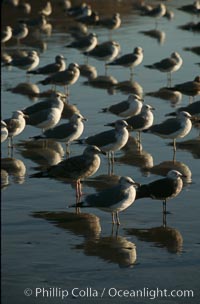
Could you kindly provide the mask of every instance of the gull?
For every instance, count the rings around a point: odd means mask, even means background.
[[[114,60],[118,55],[120,50],[120,44],[114,41],[106,41],[106,42],[99,44],[92,50],[89,52],[85,52],[83,53],[84,55],[93,57],[98,60],[106,61],[106,62]]]
[[[166,58],[160,61],[150,65],[146,65],[144,66],[151,69],[155,69],[161,72],[167,73],[167,79],[169,84],[171,84],[171,74],[176,71],[179,70],[182,65],[183,61],[181,57],[178,52],[173,52],[169,58]]]
[[[91,33],[65,46],[68,48],[74,48],[80,50],[82,52],[89,52],[95,48],[98,42],[97,37],[95,33]]]
[[[5,119],[5,122],[7,126],[8,132],[8,140],[9,138],[8,146],[9,148],[13,148],[13,137],[14,137],[20,134],[24,129],[26,125],[26,122],[24,116],[25,116],[23,112],[18,110],[16,111],[14,111],[12,117],[8,119]]]
[[[33,107],[38,105],[37,104],[32,106],[32,108],[30,108],[24,109],[24,113],[29,113],[27,117],[26,118],[26,123],[27,125],[31,125],[35,127],[40,128],[44,131],[48,129],[52,128],[60,121],[62,112],[64,107],[64,104],[60,94],[55,93],[57,94],[52,95],[51,99],[50,101],[43,104],[42,105],[42,101],[38,106],[39,107]],[[48,103],[49,107],[45,107]],[[38,109],[38,111],[35,110]]]
[[[151,127],[153,123],[154,119],[154,116],[152,112],[154,109],[153,107],[147,104],[144,104],[141,109],[140,113],[131,117],[127,119],[126,120],[126,121],[131,128],[130,132],[131,131],[135,131],[139,132],[138,141],[141,142],[141,131],[145,130]]]
[[[156,200],[163,200],[163,214],[166,214],[166,203],[168,199],[171,199],[177,196],[181,191],[183,186],[183,182],[181,177],[183,177],[183,176],[179,171],[175,170],[170,170],[165,178],[160,179],[152,182],[148,184],[140,185],[142,186],[138,187],[136,195],[136,199],[140,199],[142,198],[149,197]]]
[[[116,122],[107,124],[106,126],[110,126],[114,127],[114,129],[105,131],[92,136],[88,137],[87,138],[78,140],[79,143],[84,144],[95,145],[99,147],[103,151],[107,153],[108,153],[108,157],[109,165],[114,163],[114,152],[119,150],[125,146],[128,140],[129,136],[129,134],[127,128],[128,124],[123,120],[117,120]]]
[[[35,70],[28,71],[27,73],[34,74],[50,75],[55,73],[57,72],[64,71],[66,68],[65,59],[63,55],[57,55],[55,58],[55,62],[44,66],[39,68]]]
[[[190,131],[192,127],[191,119],[191,115],[187,112],[186,111],[182,111],[178,113],[176,118],[170,118],[159,124],[153,125],[149,128],[143,131],[145,132],[154,134],[163,138],[168,138],[173,139],[173,145],[174,153],[176,150],[176,139],[185,137]]]
[[[48,1],[44,7],[39,11],[39,14],[47,16],[50,16],[52,12],[52,6],[50,1]]]
[[[41,139],[52,139],[61,142],[65,142],[67,147],[67,152],[69,155],[69,146],[72,141],[76,140],[82,135],[84,128],[83,120],[84,121],[86,121],[86,117],[85,119],[80,113],[74,113],[70,119],[69,123],[62,124],[53,128],[46,130],[42,135],[31,137],[36,140]]]
[[[200,1],[198,0],[194,1],[192,4],[184,5],[178,8],[178,10],[181,10],[187,13],[193,14],[197,14],[197,16],[200,12]]]
[[[97,147],[93,145],[91,146],[87,146],[84,151],[82,155],[74,156],[62,161],[56,165],[50,167],[45,171],[33,174],[29,177],[36,177],[40,178],[45,177],[51,177],[61,179],[68,179],[72,180],[76,182],[76,193],[77,199],[81,199],[80,198],[82,194],[81,187],[81,179],[89,177],[96,173],[100,166],[101,160],[98,154],[106,154]]]
[[[39,83],[43,84],[41,85],[46,85],[50,84],[54,85],[63,86],[67,87],[67,91],[69,85],[73,85],[78,79],[80,75],[80,72],[79,67],[77,63],[70,63],[67,69],[63,71],[58,72],[48,77],[43,80],[38,82]]]
[[[38,54],[36,51],[32,50],[33,51],[29,51],[28,54],[22,57],[16,58],[16,59],[14,58],[10,61],[7,63],[3,65],[6,66],[10,65],[27,71],[27,73],[35,68],[39,65],[39,61],[40,61]]]
[[[80,18],[76,18],[76,22],[77,21],[81,23],[83,23],[87,25],[98,25],[99,20],[99,16],[98,12],[94,11],[92,11],[91,15],[79,17]]]
[[[132,95],[129,95],[128,99],[119,103],[109,106],[111,107],[104,108],[103,107],[102,112],[109,112],[114,114],[125,118],[129,117],[133,115],[137,115],[141,110],[143,103],[143,99],[139,97],[139,96],[135,94],[130,94]]]
[[[200,101],[197,101],[193,103],[188,105],[188,106],[178,108],[176,111],[177,112],[171,112],[166,114],[165,116],[176,116],[178,112],[184,111],[188,112],[192,117],[200,117]]]
[[[7,125],[2,119],[1,121],[1,143],[5,141],[6,140],[8,136],[8,132]]]
[[[2,29],[1,34],[1,43],[3,44],[11,39],[12,35],[12,28],[10,26],[6,26],[4,27],[6,28]]]
[[[133,51],[133,53],[126,54],[120,57],[109,63],[106,64],[109,65],[117,65],[125,67],[129,67],[131,72],[131,76],[133,73],[133,68],[137,66],[142,63],[143,57],[143,49],[140,47],[136,47]]]
[[[27,25],[28,24],[21,22],[23,23],[19,23],[15,28],[14,27],[12,33],[12,37],[16,39],[17,40],[17,44],[19,44],[22,39],[26,38],[29,32]]]
[[[98,25],[100,25],[110,30],[113,30],[119,28],[121,24],[121,20],[120,15],[119,13],[114,13],[112,17],[110,18],[101,18],[98,23]]]
[[[196,76],[193,81],[189,81],[182,83],[176,85],[170,88],[170,90],[176,91],[180,91],[181,93],[190,97],[194,97],[195,96],[200,95],[200,76]]]
[[[159,4],[153,8],[150,6],[149,5],[148,9],[144,10],[142,14],[143,15],[152,17],[156,18],[156,27],[157,25],[157,19],[158,19],[162,17],[166,14],[166,6],[162,3],[160,4]]]
[[[117,185],[103,190],[103,191],[93,194],[88,195],[84,198],[83,202],[80,202],[76,205],[70,205],[69,207],[90,207],[98,208],[104,211],[112,213],[112,224],[120,225],[119,216],[119,212],[123,211],[129,207],[134,203],[136,195],[136,191],[135,186],[140,184],[137,183],[131,178],[127,176],[122,176],[119,180]],[[116,222],[115,220],[116,217]]]

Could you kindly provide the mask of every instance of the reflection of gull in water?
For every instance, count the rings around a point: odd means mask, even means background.
[[[91,80],[96,78],[97,76],[97,72],[96,67],[88,64],[84,64],[79,66],[80,74],[83,77],[85,77]]]
[[[139,167],[143,174],[144,173],[148,172],[148,169],[153,167],[153,158],[151,154],[143,150],[141,145],[141,143],[139,148],[138,146],[138,141],[134,138],[130,136],[129,135],[129,139],[126,145],[122,150],[124,153],[124,155],[116,158],[116,162],[121,162],[119,163],[127,164],[131,166]]]
[[[60,143],[54,142],[56,141],[52,141],[48,140],[48,146],[44,146],[43,142],[32,142],[34,141],[21,142],[18,146],[18,150],[24,158],[29,159],[34,162],[38,164],[44,168],[53,165],[55,165],[62,161],[64,155],[64,151]]]
[[[63,212],[59,212],[39,211],[41,212],[36,212],[32,214],[34,216],[32,217],[41,218],[53,223],[55,226],[71,232],[74,236],[75,235],[81,236],[87,239],[90,238],[96,238],[100,235],[101,231],[101,229],[100,222],[98,217],[92,214],[84,213],[75,213]]]
[[[166,36],[165,32],[155,29],[151,30],[141,31],[139,32],[147,36],[157,39],[157,41],[161,44],[163,44],[165,42]]]
[[[135,182],[131,178],[126,176],[122,176],[119,180],[118,184],[112,187],[105,189],[100,192],[93,194],[87,195],[82,202],[78,203],[76,207],[82,207],[97,208],[104,211],[112,213],[112,223],[115,224],[120,225],[119,216],[119,212],[123,211],[133,204],[135,199],[136,193],[135,186],[139,184]],[[76,205],[71,205],[68,207],[73,207]]]
[[[101,237],[94,239],[95,238],[86,240],[83,244],[81,244],[76,246],[76,249],[82,249],[84,250],[84,254],[88,256],[96,256],[102,259],[107,262],[112,263],[118,264],[120,268],[121,267],[131,267],[135,264],[137,256],[136,252],[136,248],[135,244],[129,241],[124,237],[120,236],[110,236],[108,237]]]
[[[115,78],[111,75],[102,75],[93,74],[89,75],[91,76],[88,80],[84,82],[85,85],[89,85],[93,87],[98,88],[107,89],[108,91],[108,93],[113,94],[115,86],[118,82],[116,78]]]
[[[128,235],[135,236],[141,241],[149,242],[153,242],[155,247],[164,248],[165,248],[171,253],[181,253],[182,251],[183,239],[181,234],[177,229],[169,227],[165,227],[161,226],[162,227],[156,227],[140,229],[131,228],[125,229],[127,234]]]
[[[86,187],[91,187],[95,189],[95,191],[100,191],[104,189],[115,185],[119,183],[120,176],[112,174],[113,175],[106,174],[102,174],[90,179],[88,179],[84,181],[84,185],[85,184],[88,186]]]
[[[30,99],[34,100],[38,97],[39,97],[40,92],[39,88],[36,84],[28,82],[24,82],[16,85],[16,87],[7,89],[7,91],[11,91],[13,93],[25,95],[29,97]]]
[[[191,47],[186,47],[182,49],[185,51],[190,51],[197,55],[200,55],[200,46],[195,46]]]
[[[25,180],[26,168],[24,164],[21,160],[13,158],[2,158],[1,161],[1,168],[6,171],[9,175],[13,176],[13,181],[18,184],[20,184],[24,183]]]
[[[125,93],[131,94],[135,94],[141,97],[142,99],[143,93],[143,89],[141,85],[137,82],[131,80],[127,80],[127,81],[118,82],[118,83],[114,85],[114,88],[121,91]]]
[[[153,174],[161,175],[165,177],[170,170],[175,170],[179,171],[182,175],[182,179],[184,184],[191,183],[192,181],[192,173],[190,169],[187,165],[182,162],[178,161],[164,161],[157,165],[147,168],[147,171],[152,173]]]
[[[199,136],[196,138],[192,139],[180,142],[181,143],[177,143],[177,147],[182,150],[191,152],[194,158],[199,159],[200,157],[200,136]]]
[[[7,171],[3,169],[1,169],[1,189],[3,189],[7,188],[7,187],[9,184],[9,176]]]
[[[165,100],[169,100],[172,104],[173,105],[180,103],[182,99],[182,93],[178,91],[172,91],[166,88],[162,88],[157,91],[151,92],[146,93],[147,96],[150,96],[158,98]]]

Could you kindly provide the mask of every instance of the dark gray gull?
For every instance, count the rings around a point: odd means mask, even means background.
[[[129,207],[134,203],[136,195],[136,191],[135,186],[140,184],[137,183],[131,178],[127,176],[122,176],[119,180],[117,185],[103,190],[97,193],[88,195],[84,198],[83,202],[80,202],[76,205],[72,205],[68,207],[87,207],[98,208],[104,211],[112,213],[112,223],[115,224],[120,225],[119,216],[119,212],[123,211]],[[116,217],[116,222],[115,220]]]
[[[154,119],[154,116],[152,112],[154,109],[153,107],[147,104],[144,104],[142,107],[141,112],[138,114],[126,119],[126,121],[131,128],[130,131],[135,131],[139,132],[138,140],[141,142],[141,131],[145,130],[151,127],[153,123]]]
[[[177,109],[176,108],[176,112],[171,112],[166,114],[165,116],[176,116],[178,112],[184,111],[188,112],[191,116],[196,117],[200,117],[200,101],[195,101],[197,102],[194,102],[186,106],[180,107]]]
[[[114,41],[107,41],[97,45],[94,49],[89,52],[84,52],[85,55],[90,57],[90,56],[95,58],[95,59],[104,61],[106,62],[114,60],[118,55],[120,50],[120,44]]]
[[[80,50],[82,52],[89,52],[95,48],[98,42],[97,37],[95,33],[91,33],[87,35],[79,39],[78,39],[67,45],[65,46],[68,48],[74,48]]]
[[[190,97],[194,97],[195,96],[200,95],[200,76],[197,76],[193,79],[195,80],[185,82],[183,83],[177,84],[170,88],[168,89],[175,91],[180,91],[181,93]]]
[[[147,197],[158,200],[162,200],[163,202],[163,214],[166,213],[166,204],[167,200],[171,199],[177,196],[181,191],[183,186],[183,182],[181,177],[183,176],[179,171],[175,170],[170,170],[165,178],[160,179],[152,182],[148,184],[141,185],[137,190],[136,196],[136,200],[139,199]]]
[[[13,138],[21,133],[24,129],[26,125],[26,122],[24,116],[25,116],[23,112],[18,110],[16,111],[14,111],[12,117],[8,119],[5,119],[4,122],[6,123],[8,131],[8,137],[9,141],[8,143],[8,147],[13,148]]]
[[[131,68],[130,69],[131,74],[133,74],[133,68],[137,66],[142,63],[143,57],[143,49],[140,47],[136,47],[133,51],[133,53],[126,54],[120,57],[109,63],[107,63],[107,65],[120,66]]]
[[[112,17],[110,18],[99,18],[99,21],[96,23],[99,25],[106,28],[111,31],[117,29],[121,26],[121,21],[120,14],[118,13],[114,13]]]
[[[145,65],[145,67],[152,69],[158,70],[158,71],[162,72],[167,73],[167,75],[168,83],[171,84],[171,74],[176,71],[179,70],[182,65],[183,61],[181,57],[178,52],[173,52],[169,58],[166,58],[158,62],[156,62],[150,65]]]
[[[52,139],[61,142],[65,142],[67,147],[67,152],[69,155],[69,146],[72,141],[76,140],[82,135],[84,128],[83,120],[84,121],[86,121],[86,117],[85,119],[80,113],[74,113],[70,119],[69,123],[62,124],[53,128],[46,130],[42,135],[31,137],[36,140],[41,139]]]
[[[49,75],[53,74],[57,72],[64,71],[66,68],[65,59],[63,55],[57,55],[55,58],[55,62],[50,64],[48,64],[35,70],[28,71],[28,74],[36,74]]]
[[[26,38],[29,32],[29,30],[27,26],[27,24],[22,22],[23,23],[19,23],[15,28],[14,27],[12,33],[12,37],[16,39],[17,40],[17,44],[19,44],[22,39]]]
[[[129,133],[127,129],[128,124],[123,120],[118,120],[115,122],[110,124],[106,124],[106,126],[110,126],[114,127],[114,129],[105,131],[92,136],[88,137],[87,138],[78,140],[78,142],[84,144],[95,145],[99,147],[103,151],[108,153],[108,155],[109,165],[114,163],[114,152],[119,150],[126,145],[127,142],[129,137]]]
[[[132,95],[129,95],[127,100],[121,102],[102,109],[102,112],[108,112],[112,113],[121,117],[125,117],[125,118],[129,117],[133,115],[137,115],[141,110],[143,103],[143,99],[139,97],[139,96],[135,94],[130,94]]]
[[[77,63],[71,63],[66,70],[58,72],[48,77],[43,80],[38,82],[39,83],[43,85],[46,85],[51,84],[57,86],[64,86],[68,88],[69,85],[73,85],[78,79],[80,75],[80,72],[79,67]]]
[[[95,146],[87,146],[82,155],[71,157],[62,161],[56,165],[50,167],[45,171],[36,173],[29,176],[32,178],[37,178],[50,177],[59,179],[64,180],[71,180],[76,182],[76,195],[79,200],[82,194],[81,187],[81,179],[89,177],[96,173],[100,166],[101,160],[98,154],[106,154]]]
[[[149,128],[142,132],[146,132],[154,134],[163,138],[166,138],[173,139],[173,147],[175,152],[176,150],[176,139],[185,137],[190,131],[192,127],[191,119],[191,115],[188,112],[182,111],[177,114],[176,118],[171,118],[166,120],[159,124],[153,125]]]

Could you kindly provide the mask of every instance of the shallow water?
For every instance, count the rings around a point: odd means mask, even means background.
[[[75,189],[73,185],[50,179],[30,179],[29,175],[35,172],[37,166],[53,164],[65,157],[65,145],[55,143],[45,148],[24,145],[24,141],[30,141],[29,137],[40,134],[40,130],[27,125],[24,132],[14,139],[17,145],[14,150],[13,158],[21,161],[21,171],[9,172],[8,183],[2,190],[2,269],[3,303],[13,303],[17,299],[19,303],[59,303],[64,302],[58,294],[53,296],[53,287],[62,290],[69,290],[69,295],[63,300],[72,303],[75,297],[77,303],[97,301],[94,290],[98,291],[98,302],[107,301],[117,303],[135,301],[135,303],[149,303],[151,296],[133,298],[119,294],[115,296],[115,290],[157,290],[193,290],[195,297],[191,298],[158,296],[157,303],[196,303],[199,296],[199,198],[199,188],[200,176],[199,163],[200,153],[198,144],[185,148],[178,145],[176,156],[176,167],[186,171],[188,178],[182,191],[178,197],[168,202],[167,229],[162,228],[162,202],[146,199],[138,200],[130,208],[120,215],[121,223],[117,236],[116,227],[112,232],[111,215],[97,209],[84,209],[80,215],[75,215],[74,210],[66,207],[75,202]],[[184,60],[183,67],[172,76],[173,84],[191,80],[199,74],[199,57],[193,53],[184,51],[183,47],[196,46],[199,34],[181,30],[176,27],[191,21],[198,22],[198,18],[177,10],[178,7],[190,1],[166,1],[167,7],[175,12],[175,18],[170,21],[164,18],[159,21],[158,29],[165,32],[165,41],[161,44],[155,39],[142,35],[139,31],[153,29],[155,25],[154,19],[140,16],[132,9],[131,1],[118,1],[114,9],[122,14],[122,26],[112,34],[112,38],[120,43],[122,55],[132,51],[133,47],[140,46],[144,49],[144,59],[141,65],[135,68],[134,81],[138,82],[143,89],[145,102],[155,107],[155,123],[162,121],[167,113],[177,107],[189,104],[189,97],[184,95],[178,104],[174,104],[167,100],[146,96],[146,92],[155,91],[166,85],[166,75],[158,72],[146,69],[143,65],[150,64],[168,56],[174,51],[179,52]],[[135,146],[135,133],[131,133],[130,145],[115,155],[114,176],[125,175],[130,176],[139,183],[146,183],[159,178],[164,169],[154,171],[152,167],[159,164],[172,166],[172,147],[167,140],[148,134],[142,134],[142,149],[139,153]],[[83,85],[85,78],[81,77],[70,89],[70,103],[75,104],[83,115],[88,118],[83,135],[87,136],[105,130],[104,124],[117,119],[115,115],[99,112],[102,108],[126,99],[129,94],[118,91],[111,94],[105,89]],[[74,61],[80,64],[84,63],[84,57],[78,50],[64,48],[73,39],[66,31],[68,21],[60,8],[56,7],[56,11],[49,19],[54,26],[51,36],[42,35],[41,40],[46,43],[46,50],[39,49],[40,57],[40,66],[52,62],[57,54],[63,54],[67,59],[67,64]],[[26,81],[25,71],[14,68],[8,69],[4,67],[2,71],[2,119],[10,117],[13,111],[27,106],[43,99],[31,100],[26,96],[12,93],[6,90]],[[93,177],[83,183],[84,194],[92,193],[104,187],[96,178],[109,182],[110,178],[107,174],[107,159],[103,155],[100,169]],[[118,67],[110,67],[107,72],[119,81],[129,80],[129,70]],[[110,16],[114,1],[89,1],[102,14],[106,12]],[[96,32],[100,43],[108,39],[108,33],[106,29],[94,27],[90,30]],[[96,66],[99,75],[104,75],[104,64],[90,57],[89,64]],[[84,149],[81,145],[71,144],[71,155],[80,155]],[[188,136],[178,142],[196,138],[199,132],[194,127]],[[11,10],[2,23],[14,25],[14,20]],[[35,288],[45,288],[49,293],[39,295],[35,298]],[[2,143],[2,158],[7,158],[7,142]],[[32,75],[30,81],[35,83],[45,77]],[[26,297],[23,291],[27,288],[31,288],[34,294]],[[11,41],[7,46],[6,51],[15,50],[15,44]],[[78,296],[78,289],[73,297],[71,291],[74,287],[84,291]],[[36,10],[40,5],[40,1],[30,1]],[[19,46],[25,50],[33,48],[27,43]],[[40,92],[50,88],[39,86]],[[86,288],[92,288],[93,292],[87,294]],[[100,295],[105,287],[105,293],[101,299]]]

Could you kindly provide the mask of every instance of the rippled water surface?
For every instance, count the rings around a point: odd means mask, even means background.
[[[130,133],[129,145],[115,155],[116,160],[113,177],[107,176],[107,159],[103,155],[100,168],[94,176],[83,182],[84,194],[94,193],[106,186],[101,181],[108,183],[121,175],[131,176],[138,183],[147,183],[161,177],[165,172],[165,166],[170,167],[175,165],[177,170],[183,170],[187,175],[182,192],[175,199],[168,202],[167,228],[162,228],[162,203],[149,199],[138,200],[129,209],[120,214],[121,226],[112,232],[111,215],[97,209],[85,209],[78,215],[66,207],[75,202],[75,190],[74,185],[51,179],[30,179],[29,175],[35,172],[38,166],[54,164],[65,158],[65,145],[55,142],[46,147],[28,145],[29,137],[40,134],[40,130],[28,125],[23,132],[13,140],[17,144],[14,150],[13,159],[19,161],[13,173],[13,167],[9,169],[8,183],[2,190],[2,267],[3,303],[8,304],[16,302],[21,303],[65,303],[104,302],[122,303],[120,302],[150,303],[149,296],[134,298],[109,295],[107,291],[111,288],[126,290],[146,289],[193,290],[195,298],[167,297],[159,297],[156,303],[196,303],[199,296],[199,217],[200,209],[199,200],[200,174],[199,166],[200,150],[197,140],[190,146],[177,145],[176,162],[172,162],[172,147],[167,140],[148,134],[142,134],[142,150],[138,151],[135,141],[136,133]],[[144,66],[169,56],[173,51],[179,52],[183,59],[183,67],[172,76],[172,85],[192,80],[199,74],[198,55],[184,50],[184,47],[198,46],[199,34],[182,30],[177,27],[188,22],[199,22],[199,18],[176,9],[192,1],[163,1],[176,16],[171,20],[163,18],[158,21],[158,30],[164,32],[164,40],[160,42],[154,38],[146,36],[140,32],[155,28],[155,19],[148,17],[142,17],[134,9],[130,0],[110,1],[87,1],[102,15],[111,16],[113,12],[121,12],[122,26],[112,33],[112,39],[120,43],[122,54],[129,53],[137,46],[144,48],[144,59],[141,65],[135,68],[134,79],[142,88],[145,102],[155,107],[155,124],[165,119],[165,114],[189,103],[189,97],[182,94],[182,99],[177,103],[145,95],[166,86],[166,74],[144,68]],[[76,84],[70,88],[70,103],[76,105],[80,111],[88,120],[85,124],[84,137],[107,129],[104,124],[116,120],[116,116],[106,113],[99,113],[102,108],[126,99],[129,93],[84,85],[85,78],[81,76]],[[67,31],[70,21],[56,1],[52,0],[53,12],[48,21],[53,25],[51,36],[43,34],[38,37],[39,44],[35,45],[31,39],[22,41],[20,46],[22,50],[36,49],[40,56],[40,66],[53,62],[56,54],[63,54],[67,60],[67,64],[74,62],[82,65],[86,58],[77,50],[63,47],[74,39]],[[26,95],[16,94],[6,90],[26,81],[25,71],[15,68],[2,67],[2,119],[10,117],[14,110],[21,109],[43,99],[30,100]],[[19,18],[28,18],[21,11],[13,13],[11,9],[7,9],[7,15],[3,12],[3,23],[13,26]],[[110,67],[107,72],[119,81],[129,80],[129,69],[117,67]],[[99,42],[109,40],[108,29],[98,27],[88,28],[97,34]],[[57,295],[49,295],[52,287],[69,290],[69,296],[63,300]],[[104,74],[104,64],[90,57],[89,64],[96,66],[99,76]],[[71,156],[82,154],[83,147],[76,144],[71,144]],[[30,1],[33,8],[31,17],[41,8],[44,1]],[[199,131],[193,128],[189,135],[177,143],[197,138]],[[49,297],[40,294],[36,300],[34,293],[36,288],[47,288]],[[16,43],[12,40],[6,44],[6,52],[16,50]],[[79,297],[70,295],[73,288],[84,290]],[[2,143],[2,158],[7,158],[7,142]],[[44,76],[31,75],[30,82],[35,84]],[[87,288],[98,290],[98,301],[91,295]],[[28,297],[23,294],[26,288],[33,289],[33,295]],[[50,89],[39,84],[40,92]],[[99,298],[105,287],[105,295]],[[58,88],[63,93],[63,88]]]

